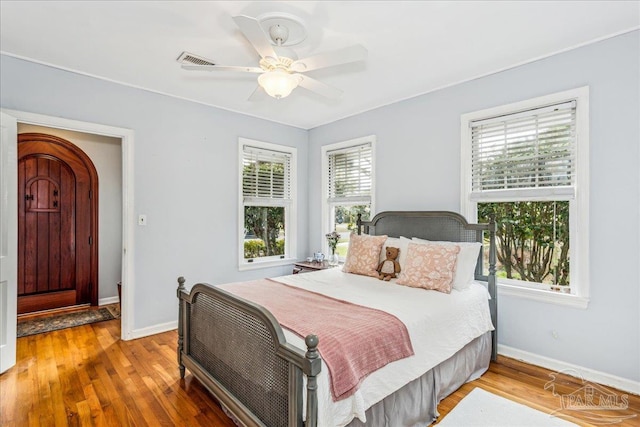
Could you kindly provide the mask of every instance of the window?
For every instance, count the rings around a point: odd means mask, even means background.
[[[240,138],[239,142],[240,156],[240,195],[240,269],[244,269],[289,263],[295,256],[294,244],[295,228],[295,169],[296,149],[294,148]]]
[[[486,223],[493,214],[498,224],[497,241],[497,275],[501,291],[545,301],[553,301],[586,308],[588,297],[588,87],[469,114],[462,115],[462,210],[470,220]]]
[[[329,248],[324,234],[336,230],[341,236],[335,251],[341,258],[345,258],[348,247],[349,234],[356,229],[357,214],[361,212],[363,220],[369,220],[373,211],[374,197],[374,148],[375,136],[369,136],[322,147],[323,169],[323,248],[328,254]]]

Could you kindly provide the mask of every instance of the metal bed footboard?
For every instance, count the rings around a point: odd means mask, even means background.
[[[260,426],[315,427],[317,423],[317,377],[321,368],[321,359],[317,351],[318,339],[314,334],[305,338],[307,349],[306,353],[286,342],[281,327],[270,312],[257,305],[211,285],[197,284],[188,293],[185,287],[185,278],[179,277],[177,294],[179,302],[178,337],[178,360],[181,378],[185,377],[185,368],[198,378],[219,401],[242,424],[248,426]],[[306,408],[303,413],[303,374],[307,376],[306,397]]]

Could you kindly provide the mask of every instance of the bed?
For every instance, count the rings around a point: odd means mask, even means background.
[[[459,214],[451,212],[394,211],[378,213],[371,221],[357,221],[357,234],[418,241],[422,239],[433,242],[480,242],[483,246],[477,256],[472,283],[464,290],[453,290],[448,294],[392,284],[373,278],[343,272],[337,268],[311,273],[274,278],[278,285],[321,294],[351,303],[370,306],[372,310],[387,311],[405,324],[413,346],[411,355],[387,364],[364,377],[348,397],[337,400],[325,360],[320,355],[318,338],[313,333],[297,334],[279,324],[283,321],[261,305],[242,297],[235,286],[196,284],[187,292],[184,278],[179,278],[178,360],[181,378],[187,369],[206,386],[228,414],[238,425],[257,426],[348,426],[427,425],[437,418],[437,403],[462,385],[480,376],[497,355],[497,298],[495,274],[495,224],[470,224]],[[426,322],[433,327],[423,327],[416,317],[421,311],[431,317]],[[488,257],[488,271],[484,275],[483,260]]]

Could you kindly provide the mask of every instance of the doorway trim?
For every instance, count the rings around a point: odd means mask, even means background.
[[[126,340],[134,339],[133,328],[133,316],[135,281],[133,255],[134,257],[134,232],[132,218],[134,218],[134,181],[134,131],[129,129],[44,115],[40,114],[8,109],[2,109],[3,112],[16,118],[19,123],[29,124],[112,137],[121,139],[122,159],[122,225],[122,240],[123,244],[122,253],[122,283],[126,284],[122,288],[121,315],[121,339]]]

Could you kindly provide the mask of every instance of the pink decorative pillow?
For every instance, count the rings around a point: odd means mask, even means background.
[[[451,292],[457,257],[460,247],[455,245],[425,245],[410,243],[408,246],[408,251],[404,269],[403,268],[396,283],[408,286],[440,291],[446,293]]]
[[[460,242],[432,241],[412,237],[413,243],[426,244],[455,245],[461,247],[457,257],[456,267],[454,273],[452,288],[459,290],[464,290],[468,288],[473,280],[480,250],[483,245],[479,242]]]
[[[379,236],[359,235],[352,233],[350,238],[347,256],[343,269],[344,272],[376,277],[378,276],[377,269],[379,262],[379,258],[382,247],[387,238],[387,235]]]

